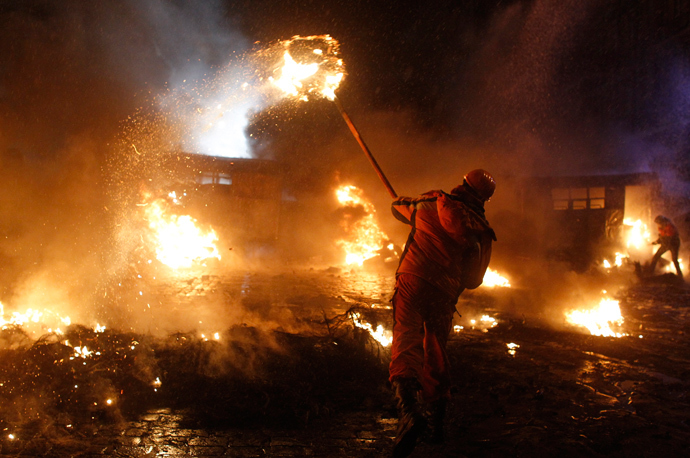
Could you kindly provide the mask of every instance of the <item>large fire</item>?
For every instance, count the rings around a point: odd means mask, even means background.
[[[628,218],[624,219],[625,232],[626,230],[625,239],[626,246],[629,250],[632,246],[636,249],[640,249],[644,246],[649,244],[651,240],[651,234],[646,224],[640,219],[634,221]]]
[[[345,252],[345,264],[350,265],[354,264],[362,266],[364,261],[379,255],[381,250],[389,243],[387,235],[379,227],[376,221],[375,207],[364,195],[362,190],[354,186],[342,186],[336,190],[336,196],[342,207],[353,209],[362,209],[363,215],[359,218],[348,218],[342,223],[346,233],[346,238],[338,240],[337,244],[342,247]]]
[[[619,338],[628,335],[619,331],[624,321],[620,308],[619,302],[613,299],[604,297],[599,303],[591,308],[585,309],[572,310],[566,313],[566,322],[572,325],[587,328],[592,335],[598,336]]]
[[[625,261],[640,255],[646,256],[648,251],[654,251],[651,247],[651,234],[646,224],[641,219],[633,220],[629,218],[624,218],[622,241],[626,247],[627,253],[616,252],[613,256],[604,258],[601,265],[606,269],[611,269],[615,267],[621,267]]]
[[[34,335],[40,335],[54,332],[57,334],[62,334],[61,326],[68,326],[72,323],[68,316],[60,316],[59,314],[46,309],[42,310],[29,308],[24,312],[13,312],[6,317],[5,314],[4,305],[0,302],[0,329],[6,329],[10,327],[16,327],[21,328]]]
[[[489,287],[511,287],[510,281],[505,277],[500,274],[496,271],[491,269],[492,268],[488,268],[483,278],[482,286]]]
[[[195,219],[188,215],[178,215],[166,213],[167,207],[166,201],[162,199],[157,199],[144,206],[144,211],[149,227],[153,232],[156,254],[156,258],[164,264],[174,269],[191,267],[194,263],[201,262],[212,258],[221,259],[216,243],[219,239],[213,229],[203,230],[198,227]]]
[[[291,39],[281,42],[284,49],[282,66],[277,69],[275,78],[270,76],[269,80],[286,95],[306,101],[313,96],[324,97],[330,100],[335,99],[335,92],[345,75],[343,61],[338,56],[339,43],[328,35],[302,37],[297,35]]]

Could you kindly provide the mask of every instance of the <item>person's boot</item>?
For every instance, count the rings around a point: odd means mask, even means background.
[[[422,434],[426,428],[427,421],[421,412],[417,399],[417,394],[421,387],[416,379],[412,378],[401,378],[393,381],[399,416],[398,425],[395,438],[393,452],[393,458],[403,458],[409,456],[415,448],[418,439]]]
[[[438,444],[443,443],[445,439],[444,432],[444,423],[447,407],[447,399],[443,398],[431,403],[429,413],[429,430],[428,441],[429,443]]]

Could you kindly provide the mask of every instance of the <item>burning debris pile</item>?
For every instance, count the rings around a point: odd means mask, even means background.
[[[31,344],[0,351],[0,430],[18,439],[26,440],[36,435],[59,437],[76,433],[81,434],[110,425],[118,426],[125,418],[131,418],[150,408],[163,406],[194,411],[197,418],[208,426],[231,425],[247,427],[255,423],[285,425],[303,424],[331,412],[349,408],[352,399],[375,394],[385,376],[385,366],[368,348],[366,335],[354,339],[347,315],[329,320],[328,336],[314,337],[277,332],[268,333],[246,326],[235,326],[214,339],[179,333],[163,338],[71,325],[62,335],[48,334]],[[6,326],[0,333],[3,342],[30,341],[19,326]]]

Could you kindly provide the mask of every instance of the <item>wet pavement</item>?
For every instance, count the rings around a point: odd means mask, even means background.
[[[194,375],[194,369],[183,370],[189,359],[186,352],[164,360],[166,348],[151,343],[167,394],[153,403],[156,393],[145,391],[129,398],[135,400],[118,412],[91,416],[93,421],[72,425],[55,419],[15,428],[7,421],[0,443],[0,456],[101,457],[207,456],[268,457],[278,456],[359,457],[389,456],[397,420],[385,379],[388,351],[352,325],[347,312],[356,308],[368,322],[390,329],[390,311],[387,307],[392,285],[392,274],[365,275],[330,269],[163,281],[141,294],[151,314],[159,317],[169,310],[167,320],[143,318],[163,333],[177,322],[170,317],[188,315],[188,307],[194,307],[204,318],[189,325],[195,330],[213,320],[219,329],[238,317],[250,327],[272,323],[268,333],[279,333],[275,352],[255,360],[243,359],[234,369],[250,361],[270,367],[258,375]],[[419,444],[412,457],[576,456],[629,457],[686,456],[690,450],[690,337],[690,290],[684,285],[632,285],[618,294],[628,336],[620,338],[598,337],[565,328],[556,329],[504,310],[502,304],[513,301],[520,291],[481,289],[463,295],[463,330],[453,333],[449,346],[453,375],[453,397],[448,414],[445,445]],[[306,356],[292,365],[280,359],[285,347]],[[494,318],[498,324],[467,326],[468,320],[485,314]],[[173,375],[169,367],[180,367],[182,375]],[[239,306],[228,313],[227,301]],[[129,386],[119,392],[126,398]]]

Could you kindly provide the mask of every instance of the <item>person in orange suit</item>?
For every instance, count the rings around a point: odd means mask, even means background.
[[[393,337],[389,378],[395,394],[399,415],[393,454],[396,458],[409,456],[428,424],[431,428],[431,441],[443,442],[443,422],[450,391],[449,362],[446,347],[458,298],[465,288],[477,288],[481,283],[490,259],[492,242],[496,240],[495,234],[485,217],[484,205],[494,194],[496,183],[491,173],[478,168],[468,173],[461,184],[448,193],[439,190],[427,192],[416,198],[399,197],[392,204],[392,212],[397,219],[410,226],[411,230],[397,269],[395,290],[392,300],[394,315]],[[424,416],[423,404],[431,407],[428,414]]]

